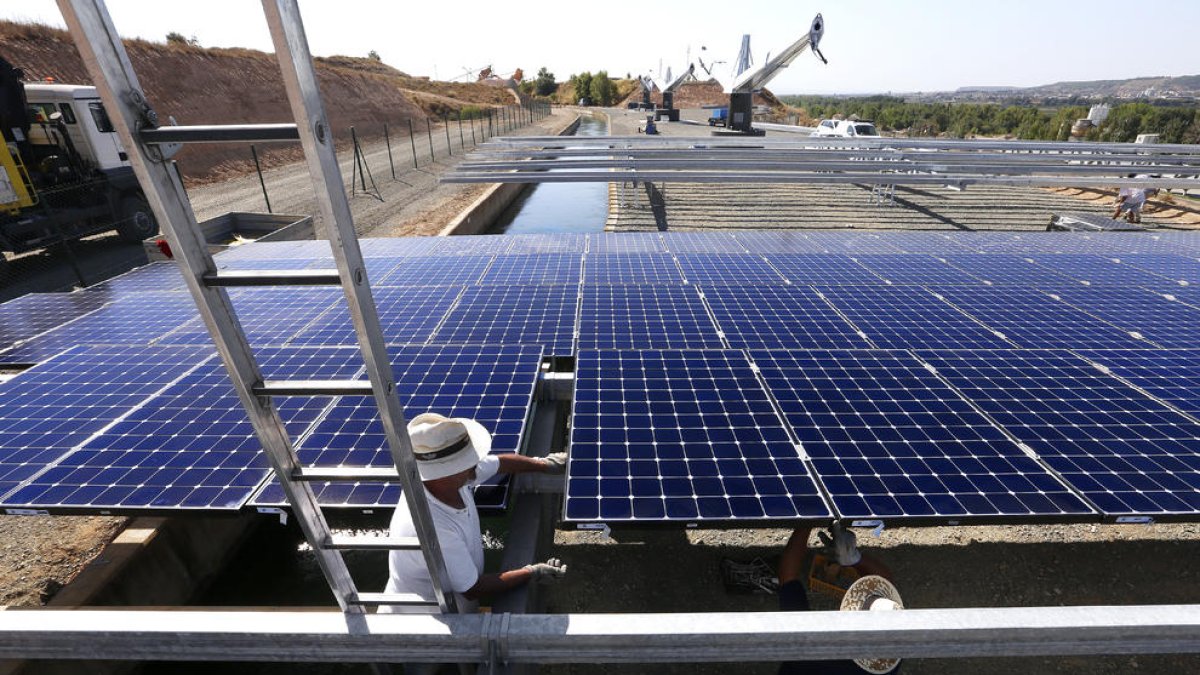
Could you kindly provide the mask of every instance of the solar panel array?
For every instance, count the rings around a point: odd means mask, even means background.
[[[478,419],[494,432],[496,452],[522,449],[543,356],[574,356],[576,376],[565,513],[568,522],[730,525],[838,518],[915,524],[1126,519],[1194,519],[1200,512],[1200,354],[1188,339],[1200,331],[1200,237],[1182,233],[759,232],[364,239],[363,249],[400,393],[409,415],[429,409]],[[177,272],[171,264],[155,264],[78,293],[31,296],[0,305],[0,365],[38,363],[0,387],[0,507],[61,512],[228,510],[279,505],[282,500]],[[361,360],[339,290],[296,288],[232,290],[230,297],[265,368],[285,378],[360,377]],[[304,462],[320,467],[391,466],[371,402],[360,397],[282,400],[279,407]],[[326,242],[284,242],[241,246],[216,258],[227,269],[315,269],[331,265]],[[399,496],[394,485],[368,481],[315,486],[324,505],[360,509],[391,506]],[[481,507],[504,508],[508,488],[500,481],[476,495]]]

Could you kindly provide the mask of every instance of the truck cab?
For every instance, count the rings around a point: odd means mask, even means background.
[[[28,106],[33,123],[30,128],[29,141],[36,146],[52,146],[56,144],[53,134],[52,114],[57,112],[61,114],[71,141],[80,155],[92,163],[95,168],[101,171],[108,171],[123,168],[131,169],[131,165],[95,88],[91,86],[54,84],[27,84],[25,89]]]
[[[816,137],[851,138],[880,138],[877,128],[870,120],[839,120],[827,119],[821,121],[811,136]]]

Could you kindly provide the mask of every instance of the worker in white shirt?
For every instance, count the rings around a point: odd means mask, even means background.
[[[1123,211],[1126,215],[1127,221],[1131,223],[1140,223],[1142,210],[1148,198],[1158,192],[1157,188],[1120,188],[1115,209],[1111,217],[1118,220]]]
[[[565,472],[567,453],[555,453],[543,458],[528,457],[514,453],[491,455],[491,434],[480,424],[471,419],[450,418],[434,413],[424,413],[412,419],[407,427],[449,579],[460,612],[477,611],[479,598],[503,592],[533,581],[552,580],[565,575],[567,567],[556,559],[498,573],[483,573],[484,558],[480,525],[473,494],[474,487],[498,473],[534,472],[560,474]],[[414,593],[430,601],[435,599],[432,583],[423,554],[419,549],[390,552],[387,593]],[[415,537],[416,532],[406,499],[401,499],[389,527],[391,537]],[[401,608],[384,606],[379,612],[399,612]]]

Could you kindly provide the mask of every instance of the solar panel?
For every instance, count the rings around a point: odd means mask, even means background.
[[[856,231],[816,231],[808,233],[810,238],[823,252],[853,254],[886,253],[897,253],[902,252],[900,248],[889,243],[891,237],[875,233]]]
[[[901,231],[888,233],[887,243],[908,253],[916,253],[942,255],[949,255],[969,253],[975,251],[971,246],[971,235],[964,233],[949,234],[939,232]]]
[[[1177,409],[1200,418],[1200,352],[1194,349],[1154,350],[1143,349],[1139,350],[1074,350],[1077,355],[1106,367],[1114,374]]]
[[[628,254],[659,253],[667,251],[658,233],[650,232],[629,232],[627,233],[593,233],[588,235],[588,254],[606,255],[611,254]]]
[[[441,237],[431,236],[421,237],[393,237],[360,239],[361,249],[365,257],[397,257],[429,254],[436,246]]]
[[[479,282],[482,285],[510,285],[577,284],[581,282],[582,256],[578,254],[564,253],[549,253],[533,255],[506,255],[496,257]]]
[[[696,287],[616,285],[610,286],[584,286],[579,329],[579,349],[607,348],[624,349],[724,347]]]
[[[1067,483],[1087,497],[1105,515],[1120,517],[1194,515],[1200,511],[1200,425],[1065,351],[1049,350],[919,352],[942,376],[1039,457]]]
[[[835,308],[839,310],[878,347],[886,349],[971,347],[976,348],[1002,348],[1012,346],[993,331],[941,301],[931,293],[917,287],[901,286],[856,287],[851,286],[817,287]]]
[[[492,453],[520,451],[542,355],[540,346],[427,346],[400,348],[392,351],[397,393],[408,417],[428,411],[454,417],[475,419],[492,433]],[[389,467],[394,465],[382,431],[373,399],[348,395],[339,399],[297,449],[301,465],[316,467]],[[320,483],[312,485],[322,505],[365,508],[397,505],[400,493],[398,484],[372,483]],[[504,479],[480,487],[478,505],[504,506],[507,498]],[[281,488],[272,481],[252,500],[259,505],[281,505],[284,501]]]
[[[812,288],[791,286],[709,286],[702,289],[716,319],[730,346],[736,348],[865,348],[871,345],[848,323]]]
[[[6,494],[115,421],[210,356],[195,348],[81,347],[72,348],[0,385],[0,495]],[[4,502],[11,507],[18,502]]]
[[[27,339],[78,318],[101,307],[108,300],[102,294],[80,293],[31,293],[0,304],[0,349],[10,346],[16,342]]]
[[[1181,281],[1191,285],[1200,285],[1200,262],[1197,258],[1180,255],[1150,254],[1120,255],[1121,262],[1143,271],[1150,272],[1177,282]]]
[[[1035,263],[1032,258],[1003,254],[965,254],[946,256],[948,264],[994,284],[1009,285],[1039,285],[1052,284],[1060,286],[1072,283],[1080,283],[1076,279],[1056,272],[1051,268]]]
[[[970,235],[973,247],[981,252],[990,253],[1029,254],[1062,254],[1091,255],[1112,253],[1113,247],[1108,242],[1113,241],[1115,233],[1105,233],[1101,235],[1061,232],[977,232]]]
[[[128,509],[193,509],[226,510],[241,508],[269,473],[268,461],[220,361],[213,357],[122,417],[114,417],[110,426],[6,497],[5,504],[54,509],[123,510]],[[260,350],[258,357],[265,377],[284,379],[332,379],[353,377],[363,366],[357,350]],[[331,401],[326,397],[290,397],[275,404],[290,435],[298,436],[321,416]]]
[[[1085,255],[1033,255],[1032,258],[1039,264],[1092,284],[1107,284],[1141,286],[1162,289],[1170,288],[1180,284],[1167,278],[1135,268],[1130,265],[1115,262],[1113,258]]]
[[[855,258],[857,262],[893,284],[968,285],[980,284],[982,280],[978,277],[951,266],[947,262],[932,256],[916,254],[887,254],[885,255],[862,255]]]
[[[813,254],[822,252],[823,247],[814,242],[806,233],[793,230],[783,231],[735,231],[733,235],[740,245],[751,253],[760,255],[773,254]]]
[[[402,259],[400,265],[393,271],[373,281],[373,285],[382,286],[460,285],[477,283],[492,260],[492,256],[447,256],[410,257]]]
[[[241,259],[264,259],[301,258],[315,259],[331,257],[332,253],[328,240],[323,239],[271,242],[254,241],[230,248],[215,256],[215,260],[220,263]]]
[[[552,253],[566,253],[583,254],[587,248],[588,242],[588,234],[524,234],[522,235],[504,235],[509,241],[509,247],[503,252],[507,255],[518,255]]]
[[[1084,287],[1078,286],[1058,289],[1044,289],[1050,294],[1123,330],[1138,333],[1155,345],[1170,348],[1195,346],[1200,332],[1200,310],[1180,302],[1169,300],[1160,295],[1144,289],[1103,286]]]
[[[786,279],[761,256],[738,254],[678,254],[677,258],[684,277],[689,283],[701,285],[719,285],[782,284],[787,283]]]
[[[743,352],[729,350],[637,351],[581,351],[576,365],[576,387],[564,514],[567,521],[584,522],[682,521],[690,523],[727,524],[733,521],[823,519],[831,514]]]
[[[847,255],[827,254],[803,255],[767,255],[766,260],[786,278],[796,284],[823,285],[862,285],[883,284],[883,279]]]
[[[444,287],[380,287],[372,290],[382,331],[387,344],[421,344],[426,342],[462,293],[463,286],[448,286]],[[346,311],[328,311],[312,322],[291,340],[288,344],[314,346],[357,345],[358,339]]]
[[[507,253],[513,240],[512,236],[477,235],[461,236],[454,236],[428,237],[432,240],[430,246],[422,255],[443,256],[489,256]]]
[[[745,250],[730,232],[663,232],[662,239],[667,251],[675,253],[745,253]]]
[[[967,289],[961,288],[941,287],[936,291],[952,304],[978,319],[1021,347],[1038,348],[1140,348],[1148,346],[1128,333],[1038,291],[1015,287],[979,287]],[[967,347],[963,345],[946,344],[945,348]]]
[[[159,262],[140,267],[123,274],[87,288],[81,291],[87,293],[114,294],[128,294],[145,291],[156,292],[185,291],[185,282],[175,262]]]
[[[198,315],[189,295],[172,293],[137,293],[123,297],[79,319],[37,336],[0,354],[0,364],[38,363],[58,353],[79,345],[146,345],[156,338],[180,326]]]
[[[230,299],[249,343],[254,347],[283,345],[320,317],[328,314],[349,321],[344,305],[343,292],[340,288],[315,287],[276,287],[272,288],[246,288],[230,294]],[[212,345],[212,338],[203,322],[197,318],[158,340],[158,344]]]
[[[589,254],[585,260],[583,280],[585,284],[631,284],[682,285],[684,280],[674,259],[670,254],[645,253],[639,254]]]
[[[320,269],[332,268],[334,264],[331,258],[308,258],[251,259],[241,258],[227,259],[223,257],[215,257],[214,261],[218,270],[287,270]]]
[[[837,511],[845,518],[880,519],[905,518],[958,520],[985,517],[1076,517],[1093,512],[1080,499],[906,351],[775,351],[752,351],[750,355],[802,444]]]
[[[431,344],[510,344],[545,345],[547,354],[566,355],[573,353],[579,290],[577,285],[555,285],[551,286],[491,286],[467,288],[457,303],[430,340]]]

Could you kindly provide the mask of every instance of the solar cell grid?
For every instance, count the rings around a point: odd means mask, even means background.
[[[380,287],[372,290],[384,339],[387,344],[420,344],[426,342],[462,292],[464,287],[460,286],[440,287]],[[348,314],[344,311],[328,311],[311,323],[292,339],[288,344],[313,346],[358,345],[358,339]]]
[[[430,344],[531,344],[544,345],[548,354],[567,355],[573,353],[579,290],[578,285],[556,285],[552,286],[484,286],[467,288],[430,340]]]
[[[819,246],[805,232],[791,231],[739,231],[733,233],[738,242],[750,253],[761,255],[772,254],[809,254],[820,253],[823,247]]]
[[[269,473],[269,466],[245,412],[237,399],[223,364],[215,356],[168,386],[8,496],[7,504],[35,504],[44,508],[119,509],[239,509]],[[357,350],[326,350],[260,350],[259,361],[265,377],[283,379],[332,379],[353,377],[363,366]],[[292,438],[302,434],[329,406],[329,398],[293,397],[275,403],[280,416]]]
[[[754,351],[750,353],[806,452],[840,515],[849,518],[885,519],[894,518],[1031,517],[1077,516],[1093,512],[1088,506],[907,352],[862,351]]]
[[[729,285],[774,284],[786,284],[787,280],[762,257],[748,254],[680,254],[676,256],[684,277],[689,283],[702,285],[715,284]]]
[[[109,300],[104,294],[84,293],[33,293],[0,304],[0,350],[18,341],[25,340],[78,318],[99,308]]]
[[[741,245],[730,232],[663,232],[662,239],[667,251],[674,253],[747,253]]]
[[[582,254],[586,250],[588,243],[588,234],[526,234],[524,235],[506,235],[510,242],[504,253],[508,255],[520,255],[554,253],[565,253]]]
[[[815,244],[820,247],[823,252],[853,254],[863,254],[876,253],[881,254],[902,252],[900,248],[890,243],[890,236],[881,234],[846,231],[815,231],[808,234]]]
[[[492,235],[468,235],[461,236],[430,237],[433,241],[428,250],[423,251],[422,255],[443,256],[482,256],[501,255],[507,253],[511,244],[513,237],[507,236],[499,237]]]
[[[1121,262],[1143,271],[1150,272],[1174,281],[1183,281],[1190,285],[1200,285],[1200,259],[1179,255],[1151,254],[1120,255]]]
[[[709,286],[702,289],[717,321],[732,348],[865,348],[871,345],[849,324],[815,291],[808,287],[778,286]]]
[[[1077,355],[1109,368],[1115,375],[1146,391],[1152,396],[1190,415],[1200,418],[1200,351],[1194,349],[1156,350],[1074,350]]]
[[[1000,232],[990,233],[978,232],[970,235],[976,249],[983,253],[1100,255],[1113,253],[1113,246],[1108,243],[1113,235],[1108,233],[1096,236],[1082,233],[1050,232],[1024,232],[1018,233]]]
[[[1061,286],[1072,283],[1080,283],[1076,279],[1056,272],[1051,268],[1035,263],[1031,258],[1014,255],[1000,254],[967,254],[963,255],[949,255],[946,259],[950,265],[994,284],[1007,285],[1038,285],[1053,284]]]
[[[475,256],[440,255],[420,257],[416,256],[401,259],[399,266],[373,283],[380,286],[460,285],[477,283],[492,261],[492,255]]]
[[[588,253],[597,255],[618,254],[662,253],[666,250],[659,233],[629,232],[627,233],[593,233],[588,235]]]
[[[1005,336],[1020,347],[1033,348],[1139,348],[1147,346],[1145,342],[1134,338],[1130,334],[1043,293],[1031,289],[995,286],[991,287],[960,288],[942,287],[937,290],[946,300]],[[945,348],[965,347],[966,345],[946,344]]]
[[[579,333],[579,349],[605,348],[630,349],[723,347],[721,340],[696,288],[687,286],[612,286],[584,285]]]
[[[1139,288],[1124,288],[1108,286],[1076,287],[1044,289],[1049,293],[1078,308],[1126,331],[1137,332],[1156,346],[1179,348],[1194,346],[1200,333],[1200,310],[1180,302],[1169,300],[1158,294]]]
[[[480,285],[530,285],[553,284],[580,284],[583,264],[581,254],[569,253],[548,253],[532,255],[509,255],[497,256],[479,281]]]
[[[324,239],[278,242],[264,242],[258,241],[246,243],[226,250],[214,257],[219,263],[239,259],[259,259],[306,258],[313,259],[330,257],[332,253],[328,240]]]
[[[1032,255],[1031,257],[1039,264],[1080,280],[1087,281],[1092,284],[1141,286],[1163,289],[1179,286],[1177,282],[1158,275],[1138,269],[1128,264],[1118,263],[1112,258],[1100,256],[1063,254],[1061,255]]]
[[[271,288],[246,288],[230,294],[231,301],[249,343],[254,347],[283,345],[320,317],[327,314],[340,317],[348,322],[342,290],[338,288],[320,287],[275,287]],[[203,322],[198,317],[157,341],[159,344],[170,345],[184,344],[193,345],[212,345],[212,338]]]
[[[639,254],[593,254],[589,253],[585,261],[583,279],[585,284],[633,284],[682,285],[684,280],[674,259],[670,254],[643,253]]]
[[[430,252],[436,245],[440,237],[385,237],[360,239],[361,249],[365,257],[393,257],[419,255],[424,255]]]
[[[863,255],[855,257],[855,261],[887,280],[895,284],[960,285],[980,284],[982,280],[978,277],[951,266],[946,262],[932,256],[916,254]]]
[[[729,350],[635,351],[582,351],[578,357],[570,456],[564,514],[568,521],[679,521],[717,524],[734,521],[829,517],[829,511],[785,429],[742,352]]]
[[[971,347],[976,348],[1002,348],[1012,346],[992,330],[982,325],[940,300],[931,293],[919,287],[899,286],[856,287],[851,286],[827,286],[818,288],[835,308],[839,310],[870,339],[875,346],[886,349]]]
[[[969,236],[964,234],[947,234],[934,232],[902,231],[888,233],[888,243],[892,246],[902,250],[907,253],[915,253],[939,255],[948,255],[969,253],[975,251],[970,245]]]
[[[786,278],[796,284],[823,285],[863,285],[882,284],[884,280],[879,276],[856,262],[850,256],[834,254],[804,254],[800,255],[765,255],[768,262]]]
[[[1101,512],[1110,516],[1166,515],[1195,515],[1200,509],[1200,426],[1066,351],[1054,350],[982,350],[978,351],[919,352],[920,356],[937,368],[939,373],[1012,435],[1032,449],[1064,481],[1085,495]]]
[[[130,294],[144,291],[157,292],[185,291],[185,282],[175,262],[159,262],[143,266],[121,275],[84,289],[84,293],[93,293]]]

